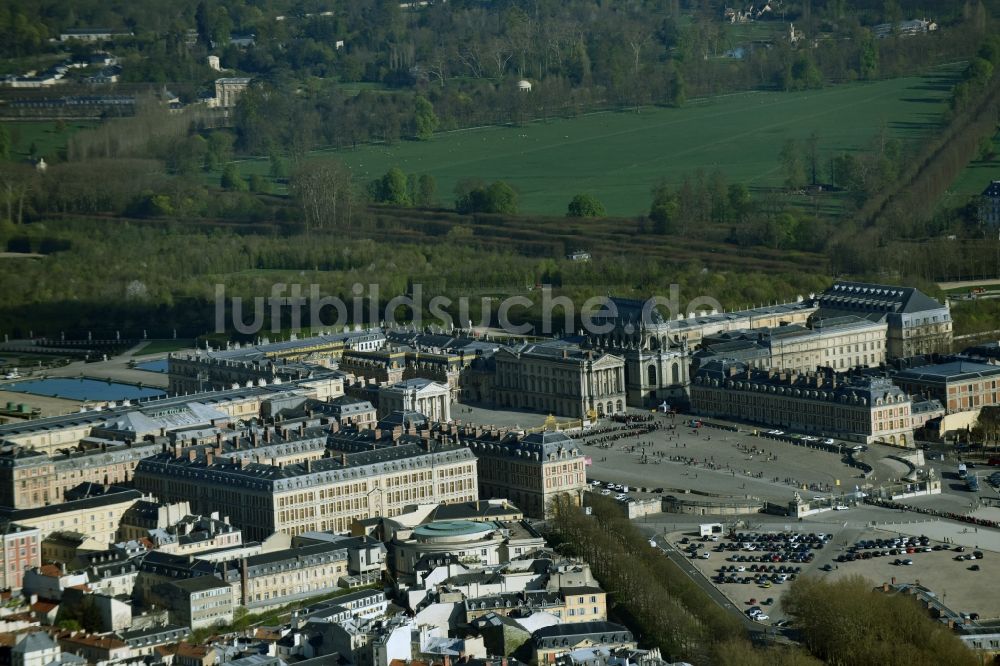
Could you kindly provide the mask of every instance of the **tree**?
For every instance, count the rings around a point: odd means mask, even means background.
[[[290,178],[289,189],[293,199],[302,211],[307,232],[316,229],[332,229],[342,226],[350,227],[355,194],[352,188],[352,179],[350,170],[343,164],[334,160],[325,159],[320,162],[308,162],[299,167]]]
[[[785,185],[790,189],[798,189],[804,187],[807,181],[806,174],[806,168],[801,148],[796,140],[790,139],[785,142],[780,154],[780,158],[782,165],[782,171],[785,178]]]
[[[277,180],[288,178],[289,174],[289,168],[288,161],[279,154],[275,152],[271,152],[269,158],[269,175],[272,179]]]
[[[237,166],[233,163],[227,163],[224,168],[221,176],[220,183],[223,189],[237,191],[246,191],[248,187],[247,183],[240,174]]]
[[[259,194],[271,194],[271,183],[265,176],[258,174],[251,174],[249,181],[249,188],[251,192]]]
[[[650,210],[649,217],[654,223],[654,232],[662,234],[668,234],[676,232],[680,209],[679,196],[671,191],[665,182],[656,186],[653,191],[653,197]]]
[[[745,184],[741,183],[734,183],[729,186],[727,194],[729,209],[736,222],[744,222],[751,211],[752,201],[749,190]]]
[[[392,167],[380,178],[372,182],[369,186],[369,194],[375,202],[399,206],[411,206],[409,180],[406,174],[397,167]]]
[[[415,194],[413,198],[416,205],[423,206],[429,206],[433,205],[436,195],[437,185],[434,176],[427,174],[421,174],[417,179],[417,185]]]
[[[873,584],[856,575],[830,582],[816,577],[804,577],[796,580],[786,592],[781,603],[783,610],[793,617],[810,652],[826,662],[846,666],[887,663],[900,663],[920,665],[947,664],[957,666],[977,664],[979,660],[948,627],[929,617],[927,611],[910,594],[890,594],[873,590]],[[851,636],[851,640],[843,640],[843,636]]]
[[[567,213],[567,217],[602,217],[606,215],[605,209],[602,203],[593,195],[584,193],[575,195],[569,203]]]
[[[438,120],[431,102],[421,95],[416,95],[414,102],[414,117],[416,132],[416,137],[421,140],[427,140],[431,138],[438,125]]]
[[[510,185],[503,181],[496,181],[488,187],[486,194],[487,212],[497,214],[516,215],[518,211],[518,197],[516,192]]]
[[[508,184],[502,181],[496,181],[487,186],[482,181],[466,179],[458,183],[455,188],[456,200],[455,206],[457,211],[464,214],[475,213],[485,213],[515,215],[518,211],[518,199],[516,191]]]
[[[0,124],[0,159],[8,159],[10,155],[11,145],[11,137],[6,125]]]

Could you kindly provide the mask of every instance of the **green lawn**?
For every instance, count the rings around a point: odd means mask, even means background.
[[[34,142],[39,157],[54,158],[58,152],[66,147],[69,138],[74,133],[82,129],[94,127],[97,121],[65,121],[65,126],[61,132],[57,130],[55,121],[5,121],[1,123],[6,128],[12,140],[11,160],[22,160],[30,157],[30,147]]]
[[[427,142],[403,141],[393,145],[369,144],[358,149],[315,154],[314,158],[330,154],[348,163],[361,183],[374,179],[394,165],[409,173],[430,173],[437,179],[439,200],[450,205],[455,184],[463,178],[504,179],[520,191],[522,212],[561,215],[574,194],[588,191],[601,199],[610,215],[633,215],[646,211],[651,187],[662,176],[675,184],[698,169],[722,169],[731,180],[743,181],[756,188],[781,185],[779,154],[786,138],[806,139],[813,131],[818,133],[823,164],[836,152],[862,148],[883,125],[900,138],[916,138],[936,128],[954,71],[942,69],[933,75],[829,87],[822,90],[793,93],[751,92],[693,101],[681,109],[647,108],[639,112],[600,113],[577,118],[533,123],[518,127],[490,127],[439,134]],[[267,172],[267,161],[240,163],[243,175]]]
[[[994,156],[990,159],[982,161],[972,161],[961,171],[947,191],[941,202],[942,207],[960,206],[966,202],[970,196],[979,196],[992,180],[1000,180],[1000,133],[993,136],[993,148]]]
[[[193,340],[189,339],[167,340],[152,340],[140,351],[135,356],[139,357],[170,352],[193,349],[195,345]]]

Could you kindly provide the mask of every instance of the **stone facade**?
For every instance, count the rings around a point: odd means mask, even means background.
[[[691,408],[697,414],[761,424],[767,426],[867,443],[877,442],[906,447],[914,447],[911,415],[911,399],[886,377],[860,376],[838,376],[831,371],[802,375],[792,373],[754,370],[738,362],[712,361],[697,371],[691,385]]]
[[[582,419],[608,416],[623,413],[625,409],[625,394],[624,361],[620,357],[563,344],[542,345],[528,344],[520,347],[503,349],[496,353],[495,401],[502,408],[526,409]]]

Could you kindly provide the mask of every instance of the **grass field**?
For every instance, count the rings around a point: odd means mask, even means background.
[[[819,136],[823,164],[835,153],[863,148],[883,124],[896,136],[915,139],[936,128],[956,70],[948,68],[926,76],[837,86],[799,93],[753,92],[696,100],[679,109],[646,108],[639,112],[611,112],[513,127],[490,127],[439,134],[428,142],[403,141],[393,145],[367,145],[357,149],[325,153],[346,161],[361,182],[368,182],[395,165],[409,173],[431,173],[437,180],[439,201],[450,206],[455,184],[463,178],[504,179],[520,192],[522,213],[563,214],[574,193],[589,192],[600,198],[610,215],[628,216],[646,211],[651,187],[662,177],[675,184],[698,169],[722,169],[731,180],[745,182],[755,188],[781,185],[779,154],[786,138],[806,139],[814,130]],[[240,164],[242,173],[267,173],[264,161]]]
[[[66,121],[64,129],[60,132],[56,128],[56,123],[51,121],[3,121],[2,125],[6,128],[12,139],[11,159],[19,161],[30,157],[30,148],[33,142],[36,147],[38,156],[47,158],[50,162],[60,151],[65,148],[70,137],[77,131],[95,126],[97,121]]]
[[[943,207],[961,206],[972,196],[980,195],[991,180],[1000,180],[1000,133],[993,136],[993,149],[994,155],[991,159],[980,161],[976,160],[969,163],[959,174],[939,204]]]

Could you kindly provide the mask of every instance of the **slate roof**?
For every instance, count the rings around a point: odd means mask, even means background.
[[[885,313],[908,314],[943,309],[944,305],[915,288],[866,283],[839,281],[816,298],[821,310],[848,312]]]

